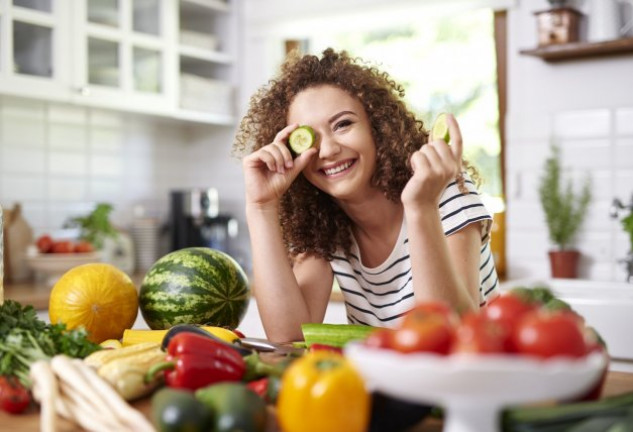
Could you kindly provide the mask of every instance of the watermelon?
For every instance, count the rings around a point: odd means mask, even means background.
[[[139,293],[139,306],[143,317],[149,327],[155,330],[167,329],[177,324],[202,324],[236,329],[246,312],[251,293],[246,274],[237,262],[230,256],[222,251],[201,247],[193,247],[174,251],[160,258],[150,269],[144,278]]]

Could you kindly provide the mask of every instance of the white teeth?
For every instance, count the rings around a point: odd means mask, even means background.
[[[333,168],[327,169],[324,170],[325,174],[329,176],[333,175],[345,170],[351,166],[353,162],[349,161],[345,163],[337,166]]]

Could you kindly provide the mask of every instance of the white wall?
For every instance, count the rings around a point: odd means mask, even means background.
[[[506,164],[507,195],[508,204],[507,229],[509,276],[513,278],[550,276],[546,253],[550,247],[542,211],[538,201],[537,186],[544,161],[549,153],[549,144],[553,140],[562,147],[562,161],[568,175],[579,180],[587,173],[592,176],[594,198],[583,230],[576,245],[582,251],[581,276],[592,280],[624,280],[624,269],[615,262],[625,256],[629,248],[628,239],[617,221],[609,218],[609,206],[614,196],[628,202],[633,192],[633,55],[580,60],[551,64],[537,58],[519,55],[519,50],[534,47],[537,39],[534,12],[549,7],[544,0],[534,1],[522,1],[519,6],[509,11],[508,72],[508,102]]]
[[[35,235],[59,230],[68,217],[86,215],[97,202],[108,202],[114,205],[112,222],[123,228],[130,228],[134,206],[142,205],[150,216],[158,217],[164,224],[168,218],[169,192],[174,189],[193,187],[219,187],[221,211],[243,214],[242,206],[234,198],[243,196],[239,163],[231,160],[228,155],[234,131],[231,127],[195,126],[179,122],[28,99],[0,96],[0,203],[7,209],[20,202],[26,219],[33,228]]]

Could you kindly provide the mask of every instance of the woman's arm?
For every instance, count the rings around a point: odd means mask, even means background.
[[[479,306],[479,263],[481,243],[480,223],[474,222],[448,237],[444,235],[437,207],[421,212],[405,212],[409,241],[409,249],[412,265],[413,283],[416,301],[433,300],[444,300],[460,311],[476,310]]]
[[[440,197],[450,181],[454,180],[461,171],[462,139],[458,124],[451,114],[447,118],[450,134],[450,146],[442,140],[436,140],[428,143],[412,155],[410,159],[413,175],[402,192],[402,201],[404,206],[408,232],[414,291],[417,300],[444,300],[460,311],[472,310],[478,307],[479,274],[478,269],[481,238],[479,223],[472,223],[448,237],[445,236],[438,209]]]
[[[300,278],[296,278],[288,258],[281,231],[279,219],[279,210],[280,200],[301,171],[316,153],[316,149],[309,149],[294,160],[286,145],[289,134],[299,125],[291,124],[280,131],[272,142],[244,158],[243,163],[245,186],[246,217],[251,241],[254,281],[254,293],[264,328],[269,339],[278,342],[285,342],[302,338],[300,324],[323,318],[326,305],[320,299],[325,296],[324,289],[316,283],[311,268],[318,265],[318,261],[308,260],[305,265],[296,266]],[[323,271],[321,262],[319,269]]]
[[[277,342],[285,342],[302,339],[301,324],[308,322],[322,322],[328,304],[333,279],[332,270],[325,259],[299,257],[293,268],[290,263],[283,243],[276,210],[247,209],[247,218],[251,240],[254,284],[253,289],[261,319],[268,339]]]

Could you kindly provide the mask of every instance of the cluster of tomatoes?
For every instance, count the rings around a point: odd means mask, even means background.
[[[86,241],[82,240],[76,242],[68,240],[55,240],[49,235],[46,234],[39,237],[36,241],[36,245],[40,253],[89,253],[94,251],[94,248],[92,244]]]
[[[539,300],[531,299],[522,293],[509,291],[502,294],[476,312],[471,312],[460,316],[443,303],[434,302],[420,303],[404,316],[399,327],[394,329],[378,329],[372,332],[364,342],[367,346],[391,349],[402,353],[429,352],[445,355],[456,353],[495,354],[514,354],[534,356],[540,358],[549,358],[559,356],[577,358],[585,356],[591,352],[604,349],[601,339],[593,328],[586,326],[582,317],[560,300],[554,299],[545,303]]]

